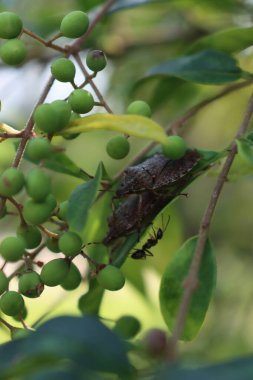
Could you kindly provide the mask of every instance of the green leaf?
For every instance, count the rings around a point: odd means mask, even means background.
[[[114,333],[106,327],[95,317],[90,316],[80,317],[65,316],[53,319],[40,326],[36,332],[26,338],[11,342],[4,345],[0,346],[0,357],[1,379],[7,379],[4,375],[10,373],[17,375],[20,368],[20,376],[34,372],[39,371],[43,368],[53,368],[54,362],[59,367],[57,364],[64,362],[75,370],[86,371],[98,371],[112,373],[116,374],[120,376],[125,374],[130,376],[130,365],[127,358],[126,348],[123,341]],[[8,359],[4,364],[3,359]]]
[[[149,70],[146,76],[174,76],[185,80],[203,84],[208,84],[219,85],[235,81],[243,77],[245,73],[237,66],[237,62],[230,56],[222,52],[210,49],[191,55],[169,60]]]
[[[216,49],[224,52],[229,54],[233,53],[238,52],[245,49],[253,44],[253,27],[236,27],[234,28],[229,28],[212,34],[201,38],[191,45],[189,49],[188,48],[188,53],[194,53],[201,50],[208,49]]]
[[[42,162],[42,166],[47,168],[53,171],[60,173],[71,175],[71,176],[85,180],[88,180],[92,177],[88,174],[82,169],[77,166],[66,154],[61,152],[62,153],[55,153],[50,155],[50,157]]]
[[[236,142],[238,154],[239,155],[246,161],[250,164],[252,165],[252,170],[253,168],[253,147],[252,142],[248,141],[245,139],[237,139]]]
[[[166,134],[162,127],[152,120],[143,116],[135,115],[121,115],[101,114],[97,114],[73,120],[61,133],[81,133],[94,131],[99,130],[109,130],[114,131],[132,136],[149,139],[162,143],[166,142]]]
[[[152,380],[165,380],[169,379],[178,380],[239,380],[252,380],[253,376],[253,357],[251,356],[249,357],[235,360],[219,364],[207,366],[200,368],[195,368],[195,369],[168,367]]]
[[[162,314],[165,322],[170,330],[173,331],[177,319],[179,307],[182,299],[183,291],[183,283],[189,272],[197,241],[197,237],[193,237],[185,242],[185,244],[178,250],[165,270],[161,280],[160,291],[160,305]],[[186,341],[191,340],[196,336],[204,320],[210,301],[216,280],[216,265],[215,260],[210,242],[207,242],[205,248],[198,277],[199,285],[193,295],[190,306],[188,311],[185,325],[181,339]]]
[[[145,5],[151,3],[156,3],[156,5],[159,1],[160,3],[164,2],[167,2],[167,0],[118,0],[115,5],[112,6],[109,12],[110,13],[122,10],[140,6]]]
[[[102,176],[103,169],[101,164],[99,164],[95,177],[87,182],[76,187],[70,196],[67,217],[67,219],[71,227],[79,231],[83,228],[86,222],[88,215],[88,213],[96,198],[96,194],[99,188]]]

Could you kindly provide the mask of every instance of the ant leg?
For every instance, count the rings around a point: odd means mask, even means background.
[[[145,252],[147,256],[154,256],[152,252],[147,249],[145,249]]]

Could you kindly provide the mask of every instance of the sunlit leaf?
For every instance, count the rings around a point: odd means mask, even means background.
[[[253,27],[238,27],[234,28],[231,28],[219,31],[210,35],[201,38],[191,45],[187,52],[194,53],[201,50],[208,49],[213,48],[211,49],[216,49],[222,51],[226,53],[234,53],[245,49],[253,44]]]
[[[201,51],[195,54],[172,59],[162,63],[154,67],[148,71],[147,76],[174,76],[189,81],[205,84],[219,85],[235,81],[243,77],[244,73],[237,65],[236,60],[227,54],[222,52],[210,49],[210,50]]]
[[[132,136],[153,140],[162,143],[166,141],[166,134],[161,126],[152,120],[143,116],[135,115],[121,115],[101,114],[97,114],[73,120],[62,133],[81,133],[94,131],[101,130],[109,130],[114,131]]]
[[[184,290],[183,285],[184,281],[187,276],[192,260],[194,254],[197,241],[197,236],[186,241],[184,245],[178,250],[165,270],[161,280],[160,291],[160,305],[162,314],[165,322],[170,330],[171,332],[175,326],[177,319],[179,307],[182,300],[183,290]],[[184,340],[192,340],[198,332],[203,322],[210,302],[216,279],[216,265],[214,256],[210,242],[207,242],[204,251],[198,276],[199,284],[193,295],[187,315],[186,321],[181,339]]]
[[[83,228],[86,222],[89,210],[96,198],[96,195],[99,188],[102,176],[102,167],[101,163],[98,167],[95,177],[87,182],[76,187],[72,193],[69,200],[69,204],[67,216],[67,219],[71,227],[79,231]]]

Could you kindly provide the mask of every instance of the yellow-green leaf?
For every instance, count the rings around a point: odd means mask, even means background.
[[[156,141],[163,144],[166,140],[166,134],[162,127],[158,124],[152,120],[143,116],[135,115],[121,115],[101,114],[97,114],[73,120],[61,133],[63,134],[68,133],[81,133],[94,131],[99,130],[109,130],[118,132],[137,137],[144,138]]]

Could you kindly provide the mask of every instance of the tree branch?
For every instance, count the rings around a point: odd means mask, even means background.
[[[197,244],[188,275],[185,281],[183,294],[178,314],[175,328],[172,337],[172,348],[173,356],[174,358],[177,347],[177,342],[180,338],[182,334],[187,316],[188,311],[192,297],[198,282],[198,274],[205,246],[207,239],[212,217],[220,195],[233,161],[237,152],[237,147],[235,141],[233,140],[230,146],[230,150],[221,172],[218,178],[210,199],[209,203],[200,224]],[[249,100],[243,119],[236,135],[234,139],[240,138],[246,131],[253,113],[253,93]]]

